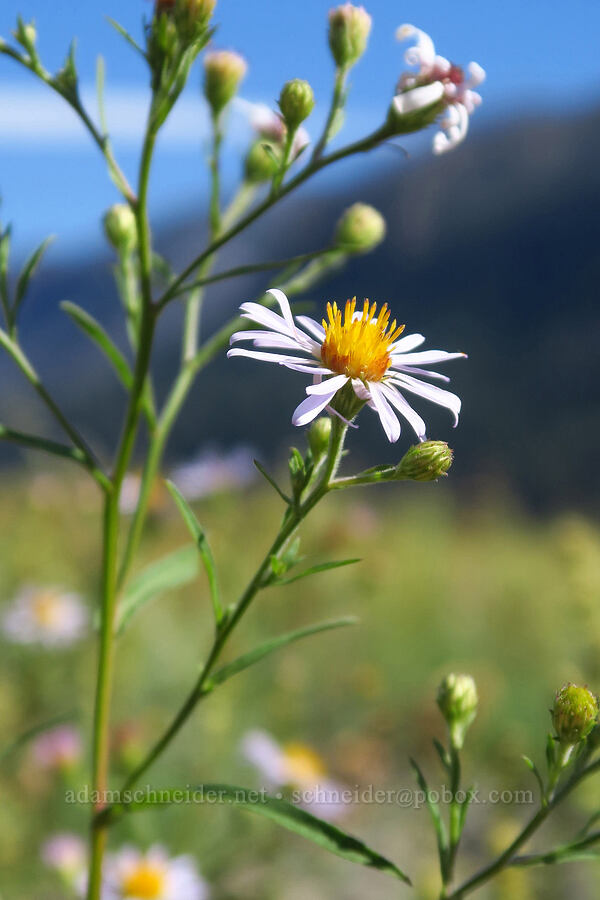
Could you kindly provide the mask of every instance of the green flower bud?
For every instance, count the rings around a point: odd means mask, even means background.
[[[247,63],[238,53],[224,50],[207,53],[204,62],[205,71],[204,92],[215,117],[225,108],[234,97],[247,70]]]
[[[347,68],[355,64],[365,51],[371,28],[371,17],[362,6],[357,7],[348,2],[329,12],[329,45],[336,64],[340,68]]]
[[[397,478],[424,482],[433,480],[446,475],[453,461],[453,452],[446,442],[438,441],[425,441],[410,448],[396,467]]]
[[[478,701],[476,686],[472,677],[468,675],[448,674],[441,683],[438,689],[437,702],[441,712],[448,726],[451,743],[457,749],[461,749],[468,729],[476,717]]]
[[[291,131],[295,131],[299,126],[312,112],[315,103],[313,91],[309,83],[301,79],[294,79],[285,83],[280,93],[279,106],[285,123]]]
[[[105,233],[109,242],[116,250],[124,252],[130,252],[136,247],[137,241],[137,232],[135,216],[130,207],[126,204],[115,204],[109,208],[105,215],[103,220]]]
[[[258,184],[271,180],[279,169],[279,161],[281,153],[281,146],[264,138],[258,138],[251,146],[246,157],[245,164],[245,177],[248,182]]]
[[[597,721],[599,708],[596,696],[587,688],[568,683],[557,692],[551,714],[557,738],[562,744],[571,745],[579,743],[589,735]]]
[[[355,203],[344,212],[337,223],[335,233],[335,244],[346,253],[355,254],[369,252],[382,242],[386,233],[386,222],[382,215],[372,206],[362,203]]]
[[[331,420],[328,416],[323,416],[313,421],[308,431],[308,442],[314,461],[318,460],[327,453],[329,444],[332,425]]]

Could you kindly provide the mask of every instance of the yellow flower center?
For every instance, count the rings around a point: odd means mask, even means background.
[[[325,775],[325,768],[322,761],[316,752],[311,748],[301,743],[295,742],[291,742],[285,746],[284,750],[288,772],[292,783],[298,783],[315,782]]]
[[[343,315],[336,303],[327,303],[327,319],[322,322],[325,332],[325,336],[321,349],[321,358],[323,363],[334,372],[365,381],[381,381],[391,363],[390,347],[404,329],[404,325],[397,327],[395,318],[389,326],[390,311],[385,303],[376,316],[377,304],[365,300],[362,312],[356,315],[356,298],[347,301]]]
[[[144,861],[142,861],[124,878],[121,890],[124,897],[144,898],[144,900],[158,900],[163,894],[165,887],[165,875],[164,870],[155,864]]]
[[[33,611],[36,621],[42,626],[49,627],[55,624],[60,618],[60,605],[57,594],[51,591],[41,591],[33,598]]]

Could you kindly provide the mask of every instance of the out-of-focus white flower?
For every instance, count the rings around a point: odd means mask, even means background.
[[[206,451],[195,459],[177,466],[171,473],[170,477],[187,500],[195,500],[225,490],[231,490],[243,487],[255,480],[256,472],[253,462],[254,455],[249,447],[239,446],[228,452],[220,453],[214,450]]]
[[[465,70],[436,53],[434,43],[429,35],[412,25],[406,24],[397,29],[396,35],[399,40],[414,39],[416,43],[405,52],[406,64],[417,68],[417,72],[405,73],[400,79],[394,105],[399,113],[406,113],[444,99],[447,107],[446,112],[441,122],[442,130],[436,133],[433,140],[433,153],[440,154],[454,147],[464,139],[468,131],[469,117],[481,102],[481,95],[475,89],[485,80],[485,70],[478,64],[471,61]]]
[[[241,747],[244,758],[256,768],[264,782],[266,789],[291,788],[294,802],[320,818],[333,821],[342,817],[349,810],[343,798],[345,787],[327,776],[324,763],[315,751],[309,746],[296,742],[281,745],[267,732],[260,730],[252,730],[244,736]]]
[[[54,771],[65,771],[76,765],[82,757],[82,743],[79,731],[71,725],[63,725],[49,730],[38,736],[31,744],[31,756],[38,766],[44,769]]]
[[[125,846],[115,854],[107,856],[104,872],[103,900],[207,900],[209,893],[206,882],[199,875],[196,863],[192,857],[185,855],[171,858],[161,845],[154,845],[145,854],[134,847]]]
[[[2,618],[2,631],[10,641],[23,644],[40,643],[48,647],[69,645],[82,637],[87,629],[89,616],[80,596],[74,593],[69,593],[53,587],[30,587],[23,588],[4,612]]]
[[[80,880],[85,871],[87,856],[87,849],[84,840],[76,834],[68,833],[57,833],[45,841],[42,845],[40,853],[43,863],[60,874],[67,882],[72,884]]]
[[[283,144],[286,133],[286,127],[281,116],[264,103],[253,103],[239,98],[237,105],[247,116],[251,126],[259,136],[278,144]],[[290,155],[292,160],[297,158],[300,153],[310,142],[309,134],[304,127],[300,126],[295,133]]]
[[[400,436],[400,424],[394,409],[411,425],[420,441],[426,440],[426,424],[404,397],[405,391],[450,409],[457,424],[461,403],[458,396],[428,383],[415,375],[447,381],[448,377],[420,366],[427,366],[466,356],[465,354],[434,350],[411,352],[426,340],[420,333],[399,338],[405,326],[396,327],[396,320],[389,324],[390,312],[385,304],[376,316],[376,304],[365,301],[362,311],[356,311],[356,300],[348,301],[343,315],[335,303],[327,305],[327,319],[320,324],[308,316],[293,317],[287,297],[281,290],[273,289],[268,292],[276,299],[282,312],[281,316],[259,304],[250,302],[241,305],[242,315],[267,329],[242,331],[234,334],[230,341],[250,340],[258,350],[230,349],[227,356],[243,356],[275,363],[313,376],[313,384],[306,388],[307,398],[294,411],[292,423],[299,426],[306,425],[324,410],[340,415],[332,404],[337,394],[349,385],[358,399],[368,404],[378,415],[388,439],[394,443]],[[263,348],[268,350],[279,349],[285,353],[262,352]]]

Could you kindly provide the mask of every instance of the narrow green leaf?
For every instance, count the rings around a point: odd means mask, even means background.
[[[69,301],[64,301],[59,305],[73,321],[97,346],[109,361],[122,384],[129,392],[133,385],[133,374],[128,361],[96,319],[76,304]],[[145,390],[143,401],[144,413],[151,427],[157,423],[149,392]]]
[[[11,230],[11,226],[9,225],[2,231],[0,228],[0,298],[6,321],[7,327],[11,326],[11,319],[10,302],[8,284],[8,272],[10,252]]]
[[[556,758],[556,743],[554,737],[549,732],[547,736],[546,747],[546,757],[548,768],[551,771],[555,764]]]
[[[27,291],[29,283],[35,272],[48,246],[54,241],[55,237],[51,235],[44,240],[31,255],[25,264],[18,278],[15,293],[15,297],[12,314],[14,322],[16,320],[19,310]]]
[[[407,884],[411,884],[410,879],[392,862],[370,848],[362,841],[346,833],[337,827],[316,817],[302,809],[286,801],[266,795],[264,791],[251,790],[235,786],[222,784],[204,784],[196,787],[193,794],[195,803],[207,802],[211,805],[218,803],[230,804],[263,816],[336,855],[348,860],[395,876]],[[176,789],[171,791],[159,789],[146,800],[140,800],[114,809],[115,813],[140,810],[149,807],[177,802],[177,798],[184,792]]]
[[[426,780],[419,766],[415,760],[411,758],[410,763],[415,773],[418,785],[424,795],[434,829],[436,833],[441,872],[445,872],[448,850],[448,841],[445,826],[441,816],[439,805],[433,800]]]
[[[451,761],[448,753],[441,743],[438,739],[434,738],[433,741],[433,745],[437,752],[443,767],[449,774],[451,770]]]
[[[315,624],[281,635],[270,640],[239,657],[230,663],[223,666],[215,672],[208,683],[207,688],[211,689],[258,662],[273,652],[287,645],[315,634],[355,624],[359,621],[354,617],[345,617],[338,619]]]
[[[287,505],[291,505],[292,501],[281,489],[258,460],[254,459],[253,462],[255,466],[260,473],[275,490]]]
[[[582,829],[578,832],[577,837],[582,838],[586,836],[591,828],[598,822],[600,822],[600,811],[595,811],[586,822]]]
[[[469,807],[475,792],[475,787],[471,786],[468,790],[465,798],[460,805],[459,831],[459,835],[461,835],[464,828]]]
[[[167,481],[167,487],[171,494],[194,541],[197,549],[202,559],[207,575],[214,613],[217,624],[221,622],[223,615],[217,579],[215,562],[205,534],[190,506],[173,482]]]
[[[31,740],[40,734],[50,729],[63,723],[75,719],[78,715],[76,711],[69,712],[57,715],[43,722],[33,726],[25,731],[7,746],[0,750],[0,763],[3,763],[9,756],[18,751]]]
[[[125,592],[118,610],[115,630],[117,635],[121,635],[129,623],[134,614],[138,611],[147,603],[162,594],[193,581],[198,575],[198,561],[197,554],[194,548],[187,546],[175,551],[149,565],[131,580]]]
[[[116,21],[110,17],[106,17],[109,24],[145,59],[147,58],[145,53],[141,47],[127,30]]]
[[[359,558],[349,559],[329,562],[316,565],[287,578],[278,579],[271,582],[272,585],[277,586],[289,584],[308,576],[329,570],[346,566],[363,561]]]
[[[525,755],[522,755],[522,758],[526,765],[533,773],[538,783],[541,793],[542,801],[545,802],[546,796],[546,792],[544,782],[542,777],[535,763],[530,758]]]
[[[515,857],[509,865],[521,867],[533,867],[543,865],[559,864],[570,862],[600,859],[600,848],[593,846],[600,842],[600,832],[593,832],[583,839],[564,844],[548,852]]]

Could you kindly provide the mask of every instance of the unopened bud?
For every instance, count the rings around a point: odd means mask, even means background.
[[[335,244],[346,253],[352,254],[369,252],[384,240],[386,229],[386,222],[382,215],[372,206],[362,203],[355,203],[344,212],[338,221],[335,232]]]
[[[596,696],[587,688],[568,683],[557,692],[552,712],[552,719],[558,740],[563,744],[574,745],[585,739],[591,732],[597,721],[599,708]]]
[[[214,115],[218,115],[229,103],[235,95],[241,82],[247,72],[247,64],[243,57],[232,51],[223,50],[207,53],[204,62],[205,71],[204,90],[205,95],[210,105]]]
[[[478,701],[476,686],[473,678],[468,675],[452,673],[445,677],[438,689],[437,702],[441,712],[448,726],[451,743],[457,749],[461,749],[468,729],[476,717]]]
[[[424,482],[435,480],[440,477],[446,475],[453,461],[453,452],[446,442],[438,441],[425,441],[410,448],[396,467],[397,478]]]
[[[355,64],[365,51],[371,28],[371,17],[362,6],[358,7],[350,3],[346,3],[329,12],[329,45],[336,64],[340,68],[347,68]]]
[[[279,105],[284,122],[290,130],[295,131],[298,127],[312,112],[315,103],[313,91],[309,83],[301,79],[294,79],[285,83],[280,94]]]
[[[173,20],[179,37],[186,43],[192,42],[205,35],[208,25],[216,4],[216,0],[156,0],[155,9],[155,19],[167,18]]]
[[[115,204],[109,208],[105,215],[103,220],[106,237],[111,245],[119,251],[130,252],[134,249],[137,243],[137,232],[135,216],[130,207],[126,204]]]
[[[332,423],[329,417],[323,416],[313,421],[308,431],[308,442],[314,461],[318,460],[327,453],[329,445]]]
[[[258,184],[271,180],[278,171],[280,164],[279,158],[281,153],[281,146],[268,140],[259,138],[251,146],[246,157],[245,164],[245,177],[248,182]]]

